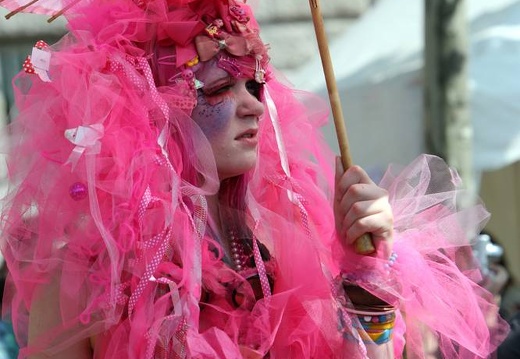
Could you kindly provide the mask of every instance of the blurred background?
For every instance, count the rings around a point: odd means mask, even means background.
[[[491,213],[491,219],[484,231],[489,237],[482,240],[488,244],[479,247],[487,257],[484,264],[491,279],[496,275],[505,314],[510,315],[520,310],[520,0],[467,0],[463,1],[423,0],[322,0],[322,8],[354,162],[365,167],[376,180],[390,163],[407,164],[422,152],[440,155],[458,170],[467,188],[481,198]],[[261,37],[271,46],[272,63],[297,87],[317,93],[326,98],[327,93],[307,0],[251,0],[262,29]],[[45,16],[19,14],[5,21],[6,10],[0,10],[0,120],[4,126],[16,114],[10,80],[18,71],[35,42],[41,39],[52,45],[65,33],[65,24],[62,18],[48,24]],[[324,134],[333,148],[338,148],[333,125],[324,128]],[[508,279],[501,278],[497,265],[507,268]]]

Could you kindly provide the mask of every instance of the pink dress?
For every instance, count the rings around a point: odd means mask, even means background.
[[[264,99],[268,110],[260,123],[259,157],[247,190],[245,215],[253,236],[269,251],[271,259],[263,262],[272,282],[272,294],[254,300],[254,289],[219,257],[216,242],[206,235],[207,211],[205,197],[219,189],[209,143],[172,95],[155,87],[145,53],[136,43],[153,27],[141,26],[139,7],[110,1],[106,7],[92,8],[70,21],[71,33],[50,49],[49,83],[34,74],[20,73],[14,80],[19,115],[9,127],[9,192],[3,203],[2,249],[10,271],[4,303],[4,315],[12,320],[23,358],[43,348],[51,354],[77,341],[95,336],[94,358],[241,358],[247,353],[274,358],[366,358],[365,346],[352,335],[352,324],[338,300],[333,281],[342,271],[350,280],[400,308],[394,338],[395,356],[401,357],[406,343],[407,358],[425,358],[423,338],[433,336],[445,358],[482,358],[491,354],[506,333],[491,295],[478,286],[479,274],[474,262],[465,260],[464,250],[489,216],[481,204],[459,211],[456,206],[457,176],[436,157],[422,156],[401,171],[389,170],[381,185],[389,191],[395,218],[395,265],[388,266],[387,260],[341,252],[337,246],[331,205],[334,155],[327,149],[319,130],[329,117],[326,104],[312,95],[297,91],[277,81],[271,68]],[[50,329],[27,344],[29,309],[45,295],[47,286],[55,286],[56,318]],[[187,161],[204,178],[203,185],[192,185],[183,172]]]

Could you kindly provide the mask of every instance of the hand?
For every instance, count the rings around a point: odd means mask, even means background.
[[[356,240],[365,233],[371,233],[378,254],[385,258],[390,257],[393,238],[393,214],[388,199],[388,192],[375,184],[361,167],[353,166],[344,172],[340,157],[336,157],[336,180],[334,206],[336,228],[343,245],[347,247],[353,245]]]

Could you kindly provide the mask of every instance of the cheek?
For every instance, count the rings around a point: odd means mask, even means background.
[[[226,130],[234,114],[234,101],[230,98],[225,98],[219,103],[212,105],[206,100],[204,96],[199,96],[197,105],[193,111],[192,116],[195,122],[199,125],[203,132],[209,139],[213,138],[222,133]]]

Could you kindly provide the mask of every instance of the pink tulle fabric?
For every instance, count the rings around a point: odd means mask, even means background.
[[[10,272],[4,299],[4,316],[12,320],[23,358],[42,350],[50,356],[81,340],[91,339],[95,358],[239,358],[243,357],[298,358],[367,358],[363,343],[343,335],[352,328],[339,328],[343,312],[333,280],[343,271],[351,281],[400,308],[394,338],[395,356],[400,358],[406,345],[407,358],[425,358],[426,338],[431,338],[445,358],[482,358],[489,357],[506,333],[492,297],[478,285],[478,270],[467,251],[469,240],[483,225],[488,215],[481,204],[460,210],[456,201],[460,193],[457,175],[437,157],[422,156],[401,171],[391,167],[380,185],[388,190],[395,217],[395,264],[389,268],[387,260],[342,252],[335,234],[331,202],[334,154],[327,149],[319,130],[328,118],[327,106],[321,99],[288,87],[271,75],[265,90],[266,113],[260,121],[258,161],[251,173],[246,195],[248,225],[257,239],[268,248],[273,259],[265,265],[274,273],[273,295],[233,306],[228,298],[234,288],[248,298],[252,289],[242,277],[224,263],[215,249],[219,245],[205,233],[208,216],[205,196],[218,192],[218,177],[208,141],[189,115],[172,102],[168,92],[155,87],[141,41],[153,37],[137,6],[124,2],[88,8],[70,21],[71,33],[51,48],[50,82],[42,82],[37,76],[21,73],[14,80],[19,115],[8,129],[10,190],[2,205],[3,252]],[[27,338],[31,309],[53,297],[47,330]],[[196,170],[199,181],[190,181],[186,163]]]

